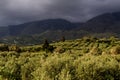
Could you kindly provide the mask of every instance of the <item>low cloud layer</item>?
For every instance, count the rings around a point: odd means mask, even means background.
[[[22,23],[36,20],[40,20],[54,18],[63,18],[71,21],[78,22],[85,21],[97,15],[104,13],[111,12],[120,11],[120,0],[0,0],[0,25],[9,25],[18,24]]]

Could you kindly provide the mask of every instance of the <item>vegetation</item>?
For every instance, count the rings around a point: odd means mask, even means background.
[[[65,41],[65,37],[63,35],[61,41],[64,42]]]
[[[87,38],[89,37],[83,37],[85,38],[74,40],[66,40],[63,42],[58,42],[49,44],[47,41],[42,45],[27,46],[19,47],[15,45],[6,45],[1,44],[0,49],[0,80],[120,80],[120,40],[116,38],[104,39],[106,38],[100,39],[98,39],[93,37]],[[45,52],[47,51],[42,48],[48,49],[49,46],[57,47],[51,52]],[[46,44],[47,46],[47,47],[45,46]]]
[[[48,41],[46,40],[45,40],[43,45],[42,48],[44,51],[49,52],[53,52],[54,48],[53,46],[49,45]]]

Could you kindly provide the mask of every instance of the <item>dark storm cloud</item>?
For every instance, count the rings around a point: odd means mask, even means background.
[[[64,18],[73,21],[85,21],[95,16],[103,13],[110,12],[119,11],[120,9],[120,0],[0,0],[0,25],[4,25],[17,24],[21,23],[35,20],[39,20],[51,18]]]

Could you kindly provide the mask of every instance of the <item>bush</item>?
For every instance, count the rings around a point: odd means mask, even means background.
[[[114,46],[116,47],[112,47],[110,51],[111,54],[120,54],[120,46]]]
[[[75,80],[81,80],[79,79],[84,80],[118,80],[120,79],[119,75],[120,77],[120,66],[117,60],[110,56],[109,57],[107,56],[96,56],[98,57],[94,56],[86,56],[81,58],[80,58],[75,61],[74,64],[76,71],[76,77],[77,79]]]
[[[50,46],[47,40],[45,40],[43,46],[42,47],[44,51],[49,52],[54,52],[52,51],[56,48],[54,47],[51,45]]]
[[[8,45],[4,44],[0,44],[0,51],[8,51],[9,49],[8,50]]]
[[[102,53],[102,52],[98,47],[94,47],[90,50],[89,54],[97,55],[101,55]]]
[[[9,51],[12,51],[21,52],[21,49],[16,45],[12,45],[10,46],[9,47]]]
[[[71,77],[70,76],[72,73],[73,68],[71,62],[72,64],[72,57],[68,56],[70,57],[62,56],[60,56],[55,54],[55,55],[48,58],[47,58],[45,62],[41,64],[41,67],[39,67],[32,73],[34,77],[34,80],[41,80],[39,79],[44,80],[69,80]]]
[[[57,47],[55,50],[56,53],[64,53],[65,51],[65,49],[61,47]]]
[[[13,51],[7,52],[9,51],[6,51],[0,52],[0,80],[120,80],[120,55],[119,50],[120,52],[120,45],[119,47],[120,42],[118,41],[115,42],[111,44],[102,42],[93,41],[85,42],[81,40],[76,40],[74,41],[70,40],[72,41],[60,42],[52,44],[53,45],[58,47],[55,50],[57,51],[53,53],[65,53],[63,54],[55,54],[47,53],[41,50],[41,51],[38,50],[43,48],[40,46],[32,46],[24,47],[20,48],[23,52],[20,54],[14,51],[14,50],[18,49],[15,46],[11,47]],[[109,53],[114,54],[118,54],[113,56],[111,55],[109,55]],[[53,46],[50,48],[46,48],[51,50],[54,48]],[[92,53],[89,55],[87,55],[87,53]],[[108,55],[103,55],[106,54]]]

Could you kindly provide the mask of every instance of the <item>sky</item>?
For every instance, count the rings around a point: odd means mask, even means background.
[[[120,0],[0,0],[0,26],[4,26],[9,25],[19,24],[31,21],[39,20],[50,19],[61,18],[74,22],[84,22],[96,16],[104,13],[120,11]]]

